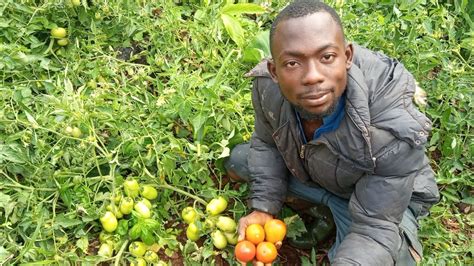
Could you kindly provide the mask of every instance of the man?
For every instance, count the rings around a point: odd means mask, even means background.
[[[413,77],[399,62],[346,41],[340,19],[335,11],[325,4],[317,1],[304,0],[291,3],[275,19],[270,34],[271,59],[266,70],[256,69],[252,98],[255,111],[255,130],[250,143],[235,147],[226,165],[230,176],[249,180],[251,189],[249,202],[252,212],[239,221],[239,238],[243,240],[246,226],[253,223],[261,224],[278,214],[288,193],[312,202],[329,206],[337,228],[336,242],[327,255],[333,265],[414,265],[422,256],[421,246],[417,237],[417,219],[427,215],[431,205],[438,201],[439,196],[433,173],[423,149],[432,123],[414,107],[412,100],[416,85]]]

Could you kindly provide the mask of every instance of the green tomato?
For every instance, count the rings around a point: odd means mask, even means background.
[[[151,216],[151,212],[150,210],[144,202],[140,201],[141,202],[137,202],[134,206],[135,211],[137,212],[140,217],[145,218],[150,218]]]
[[[213,199],[208,203],[206,207],[206,211],[212,215],[215,215],[219,214],[224,211],[227,207],[228,202],[227,201],[224,197],[220,196],[218,197]]]
[[[124,183],[124,190],[126,195],[130,197],[135,198],[139,193],[139,185],[137,181],[137,180],[129,178],[130,179],[125,180]]]
[[[225,232],[235,232],[237,227],[237,225],[235,221],[231,218],[226,216],[219,216],[217,220],[216,225],[219,229]]]
[[[211,233],[211,238],[213,243],[216,248],[220,249],[224,249],[227,245],[227,240],[224,234],[219,230],[215,230],[215,231]]]
[[[141,258],[137,258],[129,264],[131,265],[129,266],[146,266],[147,264],[145,260],[146,259]]]
[[[108,257],[106,258],[112,257],[113,253],[113,249],[111,245],[106,243],[104,243],[99,247],[98,254],[98,255],[104,257]]]
[[[51,29],[51,35],[53,38],[62,39],[60,38],[65,38],[67,34],[67,33],[66,29],[61,27],[59,27]]]
[[[141,187],[140,193],[142,196],[143,197],[149,200],[152,200],[157,198],[158,194],[158,192],[153,186],[149,185],[145,185]]]
[[[200,232],[198,226],[193,222],[194,223],[190,223],[187,228],[186,233],[187,238],[192,241],[197,241],[200,237]]]
[[[152,208],[152,204],[151,203],[148,199],[144,198],[143,198],[138,202],[142,202],[150,209]]]
[[[72,0],[71,2],[73,6],[77,6],[76,7],[81,5],[81,0]]]
[[[158,262],[158,256],[156,252],[149,250],[145,252],[144,258],[145,260],[150,263],[154,263]]]
[[[105,231],[110,232],[111,232],[115,231],[118,225],[118,222],[115,216],[111,211],[107,211],[100,219],[100,221]]]
[[[73,128],[71,126],[67,126],[65,129],[65,133],[69,135],[72,135]]]
[[[234,232],[224,232],[225,237],[228,243],[228,244],[235,245],[237,244],[238,240],[238,234]]]
[[[99,240],[101,244],[106,243],[112,241],[113,241],[113,235],[105,231],[101,231],[99,235]]]
[[[204,223],[205,228],[213,230],[215,228],[216,224],[216,222],[214,218],[213,217],[210,217],[206,218],[206,219]]]
[[[63,39],[59,39],[58,38],[57,43],[59,46],[64,46],[68,45],[69,42],[67,38],[61,38]]]
[[[143,242],[137,241],[133,241],[129,246],[129,251],[133,256],[138,257],[143,257],[147,249],[147,247]]]
[[[121,212],[124,214],[130,214],[132,211],[134,207],[134,202],[132,198],[127,196],[128,197],[124,197],[121,199],[119,207]]]
[[[184,208],[181,213],[182,217],[185,222],[189,224],[193,222],[197,219],[198,216],[196,211],[193,207],[187,206],[189,207]]]
[[[73,127],[72,130],[72,131],[71,135],[76,138],[80,138],[82,135],[82,134],[81,130],[77,127]]]

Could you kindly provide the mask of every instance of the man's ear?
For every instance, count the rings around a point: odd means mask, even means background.
[[[269,73],[270,73],[272,79],[275,83],[279,83],[278,82],[276,71],[276,67],[274,62],[273,59],[269,59],[267,62],[267,68]]]
[[[346,69],[348,70],[350,69],[352,65],[354,52],[352,43],[348,43],[346,46],[345,50],[346,62]]]

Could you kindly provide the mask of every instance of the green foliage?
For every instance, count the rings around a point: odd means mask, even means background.
[[[178,252],[190,263],[214,263],[216,254],[231,262],[231,250],[214,251],[210,240],[202,244],[177,242],[182,231],[177,228],[180,210],[194,199],[176,191],[182,190],[207,200],[224,192],[234,203],[230,207],[238,218],[246,212],[242,198],[248,193],[245,184],[237,192],[222,182],[222,162],[235,144],[248,140],[252,131],[253,117],[250,100],[250,82],[242,76],[256,62],[269,54],[266,36],[271,20],[287,1],[221,1],[196,0],[154,1],[113,1],[83,0],[78,7],[70,1],[23,1],[5,0],[0,3],[0,173],[0,261],[14,264],[35,262],[44,264],[95,263],[105,260],[96,256],[100,226],[98,218],[122,186],[123,180],[130,176],[163,187],[156,202],[155,219],[161,224],[170,223],[151,234],[157,225],[139,221],[130,238],[154,239],[169,257]],[[472,250],[467,250],[472,232],[472,215],[458,206],[473,206],[473,155],[472,108],[474,13],[472,1],[461,0],[371,1],[328,1],[342,16],[348,39],[399,59],[413,74],[428,94],[428,104],[423,110],[433,119],[434,127],[428,150],[444,198],[432,210],[432,215],[421,222],[426,264],[472,264]],[[68,44],[61,47],[49,32],[58,26],[67,29]],[[113,259],[124,264],[131,256],[125,252]],[[78,127],[82,136],[70,134],[67,128]],[[289,229],[289,235],[296,235],[301,227],[295,222],[296,229]],[[121,223],[118,230],[124,235],[128,225]],[[314,262],[316,255],[306,260]]]

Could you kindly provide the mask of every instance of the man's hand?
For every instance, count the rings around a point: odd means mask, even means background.
[[[252,224],[259,224],[263,226],[264,226],[267,221],[273,219],[273,215],[264,212],[258,211],[253,211],[253,212],[243,217],[239,220],[238,231],[239,236],[238,237],[238,241],[241,241],[245,239],[245,232],[247,227]]]

